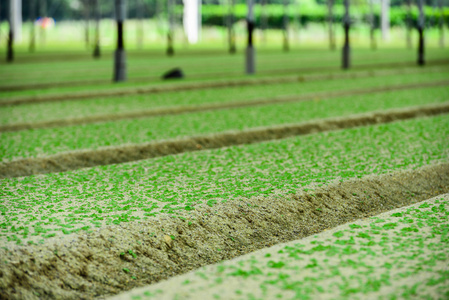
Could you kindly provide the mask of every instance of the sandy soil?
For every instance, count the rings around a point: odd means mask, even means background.
[[[235,145],[247,144],[295,136],[354,127],[386,123],[426,116],[438,115],[449,112],[449,103],[435,105],[421,106],[410,108],[389,110],[343,117],[315,120],[297,124],[292,124],[281,126],[265,127],[236,132],[230,132],[201,136],[135,145],[129,145],[90,150],[68,152],[47,157],[29,158],[0,163],[0,178],[25,176],[37,174],[60,172],[94,166],[114,164],[194,151],[220,148]]]
[[[267,248],[221,263],[207,266],[153,285],[133,290],[108,299],[277,299],[371,299],[414,298],[443,299],[449,297],[449,194],[444,194],[419,203],[387,212],[371,218],[367,218],[339,226],[316,235]]]
[[[447,86],[449,81],[444,81],[423,83],[419,84],[415,83],[381,87],[328,92],[314,93],[300,96],[296,95],[283,96],[267,98],[254,99],[247,101],[238,101],[223,103],[217,103],[189,106],[173,107],[159,108],[134,112],[129,112],[114,114],[107,114],[76,118],[65,118],[57,120],[37,122],[18,123],[12,124],[0,125],[0,132],[17,131],[30,129],[47,128],[66,126],[70,126],[93,123],[114,121],[126,119],[144,118],[154,116],[171,115],[214,110],[247,107],[261,105],[286,103],[306,101],[313,101],[317,99],[326,99],[347,96],[359,95],[393,91],[407,90],[430,87]]]
[[[91,233],[85,233],[62,240],[50,240],[44,245],[12,246],[0,250],[0,299],[89,299],[111,295],[140,286],[150,284],[212,264],[278,244],[309,236],[348,222],[377,214],[449,192],[449,164],[440,164],[415,170],[393,173],[376,177],[372,176],[317,188],[312,192],[294,195],[288,198],[254,198],[243,201],[230,201],[210,207],[206,205],[199,207],[186,219],[160,215],[150,222],[132,222],[117,226],[106,226]]]

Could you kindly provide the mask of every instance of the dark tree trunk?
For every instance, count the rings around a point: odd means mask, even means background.
[[[126,73],[126,55],[124,47],[124,31],[123,29],[125,20],[126,12],[126,0],[115,0],[115,6],[117,26],[117,47],[115,52],[114,71],[114,81],[117,82],[121,81],[125,81],[127,76]]]
[[[424,46],[425,48],[424,41],[424,28],[425,22],[423,8],[423,0],[417,0],[418,2],[419,13],[418,26],[419,41],[418,48],[418,59],[417,61],[418,65],[422,66],[425,64],[425,60],[424,55],[425,51]]]
[[[229,7],[227,21],[228,33],[229,53],[234,54],[236,51],[235,40],[234,21],[234,0],[229,0]]]
[[[174,7],[173,0],[168,0],[167,3],[167,7],[169,23],[169,29],[167,35],[167,50],[166,52],[168,56],[173,56],[174,54],[173,40],[174,30]]]
[[[375,22],[373,4],[373,0],[369,0],[370,8],[370,35],[371,49],[375,50],[376,48],[377,50],[377,45],[375,35],[375,30],[376,26]]]
[[[253,34],[255,25],[254,21],[253,4],[253,0],[247,0],[248,13],[247,18],[247,25],[248,37],[246,53],[246,73],[249,74],[254,74],[255,72],[255,51],[253,45]]]
[[[350,0],[344,0],[345,12],[343,21],[344,29],[344,37],[345,35],[342,57],[342,68],[345,69],[349,69],[350,65],[350,41],[349,37],[350,25],[349,1]]]
[[[36,18],[35,14],[36,10],[36,1],[34,0],[30,0],[29,5],[29,16],[31,24],[30,27],[30,38],[29,51],[34,53],[35,49],[36,40],[36,36],[35,32],[36,32],[35,26],[35,22],[34,22]]]
[[[289,18],[288,13],[288,8],[289,2],[288,0],[284,0],[283,3],[284,10],[283,15],[283,50],[287,52],[288,50],[289,52],[289,45],[288,26],[289,21],[288,18]]]
[[[98,58],[101,56],[100,45],[100,20],[101,18],[99,4],[99,0],[94,0],[93,6],[94,10],[95,20],[95,43],[94,47],[93,56],[94,58]]]
[[[12,26],[11,16],[10,15],[9,24],[9,30],[7,48],[7,59],[6,57],[7,62],[12,62],[14,59],[13,42],[14,38]]]

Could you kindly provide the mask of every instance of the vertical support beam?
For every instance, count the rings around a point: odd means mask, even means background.
[[[228,15],[227,19],[228,35],[229,53],[234,54],[236,51],[235,39],[234,22],[234,0],[229,0],[228,7]]]
[[[412,24],[411,5],[411,0],[407,0],[407,8],[406,27],[406,45],[408,49],[412,49],[412,37],[411,39],[412,31]]]
[[[385,41],[389,41],[390,39],[390,0],[381,0],[381,6],[382,4],[381,11],[381,21],[382,39]]]
[[[373,50],[377,49],[377,45],[375,35],[375,31],[376,25],[375,21],[373,4],[373,0],[369,0],[370,10],[370,17],[369,15],[370,22],[370,35],[371,49],[373,49]]]
[[[30,39],[29,50],[30,52],[34,52],[35,51],[36,37],[35,18],[36,20],[36,0],[30,0],[29,5],[29,18],[31,23],[30,28]]]
[[[418,32],[419,36],[418,53],[418,59],[417,61],[418,65],[422,66],[425,64],[424,53],[425,51],[424,46],[425,48],[424,41],[424,31],[425,19],[423,9],[423,0],[417,0],[418,7],[419,11],[418,22]]]
[[[255,50],[253,44],[254,21],[254,17],[253,6],[254,3],[253,0],[247,0],[247,5],[248,9],[247,20],[248,42],[246,50],[246,74],[254,74],[255,72]]]
[[[342,52],[342,68],[345,69],[349,69],[350,65],[350,40],[349,36],[350,26],[350,5],[349,0],[344,0],[344,3],[345,11],[343,19],[344,35],[344,44]]]
[[[329,46],[331,50],[335,50],[336,48],[335,36],[333,26],[333,18],[334,20],[333,12],[333,8],[334,0],[329,0],[327,1],[328,7],[328,27],[329,33],[328,31],[329,39]]]
[[[289,4],[289,0],[284,0],[283,3],[283,50],[287,52],[289,51],[289,40],[288,29],[289,17],[288,12]]]
[[[100,47],[100,21],[101,17],[99,4],[99,0],[93,0],[94,11],[95,19],[95,41],[93,55],[94,58],[98,58],[101,56]]]
[[[174,54],[173,40],[174,30],[174,0],[168,0],[167,3],[168,19],[169,23],[169,27],[167,35],[167,50],[166,52],[168,56],[173,56]]]
[[[114,76],[113,80],[116,82],[125,81],[127,77],[126,70],[126,55],[124,47],[123,27],[126,16],[126,0],[115,0],[115,7],[117,26],[117,47],[115,52],[114,71]]]

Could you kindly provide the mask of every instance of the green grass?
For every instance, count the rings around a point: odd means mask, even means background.
[[[98,167],[70,172],[0,180],[1,212],[0,231],[2,243],[12,242],[23,243],[28,240],[41,241],[56,234],[61,235],[111,224],[150,218],[159,214],[176,215],[178,211],[188,212],[200,203],[212,206],[220,202],[256,196],[279,196],[295,193],[312,184],[325,184],[333,180],[355,178],[370,174],[381,174],[392,171],[414,168],[441,161],[449,162],[449,118],[444,116],[435,117],[305,136],[270,142],[162,157],[131,163]]]
[[[409,74],[386,74],[363,78],[324,80],[286,83],[282,84],[266,84],[262,85],[207,89],[149,94],[102,98],[98,97],[89,100],[77,101],[44,103],[5,107],[0,107],[1,120],[0,124],[54,120],[116,113],[133,112],[158,108],[182,106],[195,106],[214,103],[221,103],[247,101],[260,98],[279,97],[286,95],[302,95],[320,92],[327,92],[375,87],[383,87],[388,85],[401,84],[421,83],[449,79],[449,68],[430,68],[423,72],[419,73],[412,69]]]
[[[168,59],[162,53],[146,52],[130,52],[128,59],[128,74],[130,82],[117,85],[112,85],[112,53],[108,52],[99,60],[93,60],[88,52],[84,55],[80,52],[63,54],[47,53],[39,60],[34,61],[33,54],[23,53],[22,63],[20,54],[17,55],[17,63],[2,65],[3,72],[0,76],[0,87],[32,84],[66,82],[81,80],[104,80],[106,82],[90,86],[91,89],[108,89],[120,87],[133,87],[144,86],[152,83],[161,84],[159,78],[168,70],[175,67],[180,67],[184,70],[187,80],[210,80],[214,78],[220,79],[240,77],[245,79],[244,70],[244,57],[242,52],[234,56],[227,54],[225,50],[211,52],[187,51]],[[277,72],[301,75],[316,72],[321,72],[323,67],[339,72],[341,55],[339,51],[332,52],[326,49],[299,49],[286,53],[270,50],[259,50],[257,57],[257,71],[256,76],[274,76]],[[414,65],[416,58],[416,52],[403,49],[380,49],[376,51],[361,48],[353,49],[352,65],[356,67],[366,65],[375,68],[376,64],[407,63]],[[67,92],[73,92],[85,89],[78,87],[59,87],[55,86],[48,90],[31,90],[8,92],[0,92],[0,98],[16,96],[39,95]],[[426,54],[429,61],[449,58],[444,49],[429,48]],[[140,78],[148,78],[143,82],[132,82]],[[60,55],[61,59],[54,58]]]
[[[2,161],[9,161],[14,159],[50,155],[68,151],[86,149],[95,149],[99,147],[141,143],[204,134],[210,134],[233,130],[241,130],[263,126],[270,126],[294,123],[331,117],[336,117],[387,109],[446,102],[449,100],[449,90],[444,87],[439,87],[365,95],[361,95],[324,100],[294,103],[268,105],[234,109],[209,111],[189,114],[165,116],[76,126],[1,133],[0,157]]]

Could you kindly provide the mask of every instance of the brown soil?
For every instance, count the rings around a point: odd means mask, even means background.
[[[317,188],[312,192],[296,194],[289,197],[260,197],[217,204],[212,207],[206,205],[198,207],[194,212],[183,212],[184,219],[167,216],[155,217],[152,221],[129,223],[118,226],[107,226],[91,233],[83,233],[62,241],[50,240],[45,245],[15,246],[0,250],[0,299],[88,299],[113,294],[136,287],[156,282],[212,263],[231,258],[279,243],[294,240],[311,235],[347,222],[418,202],[449,191],[449,163],[443,163],[418,169],[331,183],[327,186]]]
[[[406,69],[397,69],[393,70],[352,72],[346,74],[342,73],[326,75],[320,74],[301,76],[270,77],[254,79],[244,79],[224,80],[195,83],[184,83],[173,85],[169,85],[158,87],[144,87],[109,90],[69,93],[38,96],[27,96],[0,100],[0,106],[8,106],[35,103],[57,102],[64,101],[74,101],[90,99],[100,97],[115,97],[140,94],[149,94],[178,91],[183,91],[210,88],[216,88],[233,87],[257,85],[309,81],[317,81],[348,78],[362,78],[407,73],[420,72],[424,71],[419,69],[414,70]],[[433,71],[431,68],[429,71]]]
[[[449,113],[449,103],[444,104],[425,106],[376,112],[345,117],[315,120],[303,123],[272,127],[257,128],[244,131],[223,133],[142,144],[111,147],[94,150],[89,150],[68,152],[46,157],[30,158],[0,163],[0,178],[25,176],[37,174],[60,172],[101,165],[114,164],[156,157],[200,150],[220,148],[228,146],[253,143],[295,136],[354,127],[393,122],[395,121],[435,115]]]
[[[406,84],[390,86],[371,88],[349,90],[317,93],[313,93],[304,95],[289,95],[272,98],[252,99],[254,100],[220,103],[216,103],[192,106],[180,106],[155,109],[133,112],[114,114],[108,114],[85,117],[77,118],[66,118],[57,120],[38,122],[19,123],[6,125],[0,125],[0,132],[17,131],[31,129],[47,128],[69,126],[93,123],[113,121],[128,119],[143,118],[155,116],[183,114],[187,113],[216,110],[236,108],[279,103],[299,102],[312,101],[316,99],[325,99],[355,95],[379,93],[393,91],[418,89],[421,88],[429,88],[439,86],[445,86],[449,85],[449,81],[440,81],[438,82],[431,82],[416,84]]]

